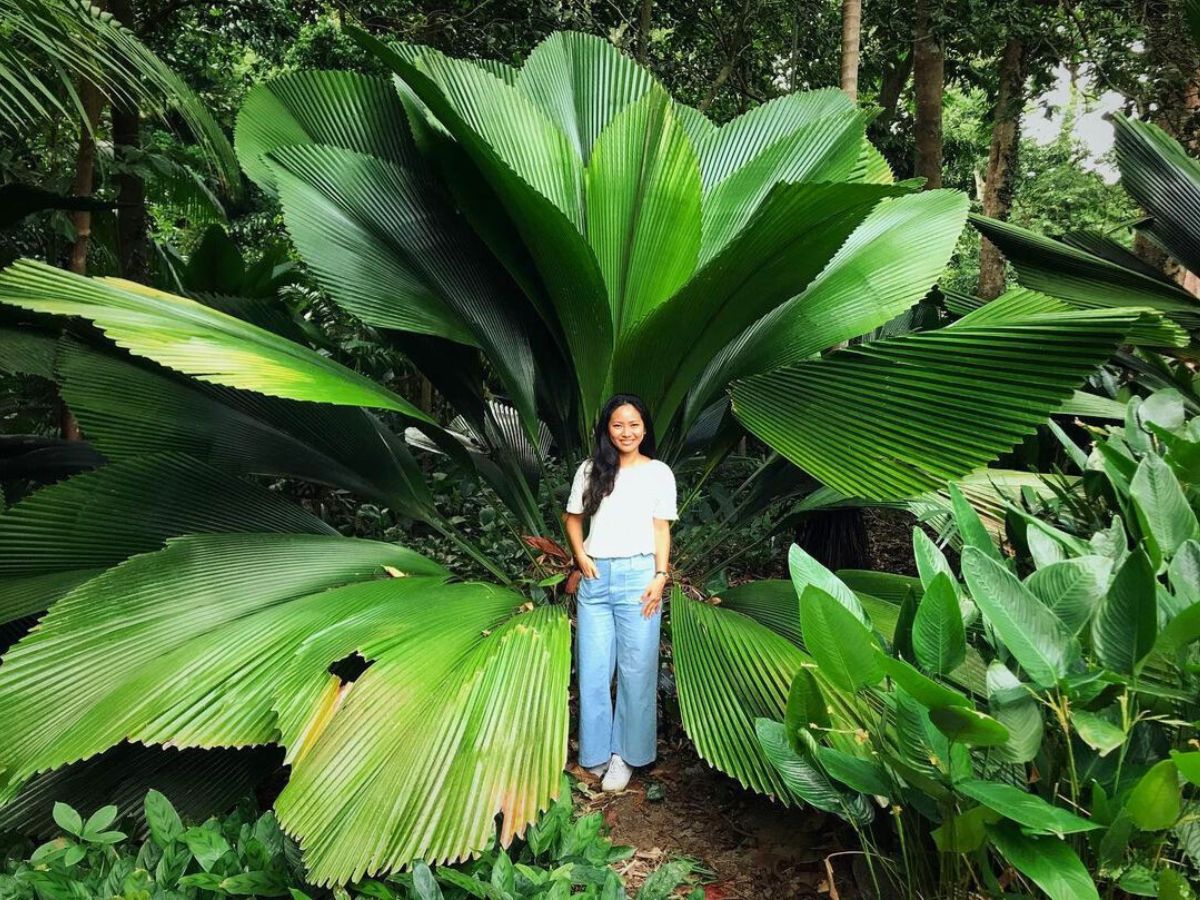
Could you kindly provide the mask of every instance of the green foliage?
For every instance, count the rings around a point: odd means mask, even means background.
[[[936,882],[941,888],[997,878],[994,857],[1052,898],[1097,898],[1098,886],[1168,883],[1200,873],[1193,834],[1200,804],[1194,781],[1200,685],[1200,604],[1189,577],[1193,560],[1200,474],[1187,460],[1200,450],[1200,418],[1186,418],[1176,392],[1167,391],[1130,403],[1126,424],[1100,431],[1078,488],[1100,509],[1122,512],[1094,534],[1066,531],[1074,505],[1063,495],[1036,519],[1013,506],[1026,530],[1017,558],[999,553],[967,503],[956,504],[959,531],[969,538],[962,556],[963,585],[924,536],[913,536],[925,588],[912,623],[912,642],[922,673],[894,654],[829,596],[829,579],[795,557],[803,640],[817,665],[796,676],[784,726],[762,720],[757,733],[769,760],[791,779],[806,772],[807,801],[861,825],[850,803],[885,798],[906,841],[884,868],[899,892],[912,896]],[[967,634],[966,658],[987,662],[986,685],[969,682],[964,664],[947,670],[944,646]],[[845,619],[832,629],[817,611],[841,610]],[[914,842],[930,841],[940,852],[924,858]],[[977,607],[984,628],[962,628]],[[862,832],[863,841],[879,853],[878,833]],[[869,665],[864,655],[873,646],[883,664]],[[851,730],[867,737],[859,743],[844,740]],[[811,714],[823,698],[828,716]]]
[[[79,129],[93,127],[85,123],[79,84],[89,82],[105,95],[133,103],[148,102],[175,107],[200,144],[220,179],[235,193],[241,180],[229,142],[210,112],[180,77],[123,25],[91,4],[63,0],[2,0],[0,9],[4,22],[4,39],[0,47],[0,80],[7,86],[0,94],[0,120],[8,126],[26,125],[33,121],[64,116],[73,119]]]
[[[125,900],[180,900],[232,896],[313,898],[331,895],[307,881],[297,846],[280,828],[272,812],[257,814],[245,802],[228,816],[211,818],[199,825],[185,826],[167,797],[153,789],[145,797],[144,819],[149,835],[139,843],[111,828],[118,812],[115,806],[102,807],[86,819],[65,803],[56,803],[53,818],[64,834],[37,847],[25,858],[27,844],[12,847],[0,872],[0,897],[4,900],[70,900],[89,897],[119,897]],[[597,900],[625,900],[625,886],[611,865],[633,855],[633,847],[614,845],[607,835],[601,812],[576,817],[569,780],[564,776],[559,800],[529,828],[523,842],[506,850],[495,844],[470,863],[433,870],[418,860],[409,874],[348,885],[333,897],[411,900],[486,898],[492,900],[581,897]],[[673,860],[650,874],[635,900],[664,900],[693,873],[693,865],[687,860]]]
[[[733,412],[746,427],[825,482],[867,497],[896,497],[940,483],[947,471],[972,469],[1016,439],[1015,421],[951,447],[919,433],[911,435],[940,459],[893,458],[879,437],[834,414],[869,402],[878,372],[903,353],[917,379],[874,407],[885,418],[929,391],[979,391],[978,403],[1001,403],[1009,390],[1044,403],[1082,375],[1071,366],[1046,376],[1039,392],[1002,374],[1027,367],[1033,351],[1026,330],[987,338],[1013,353],[1011,366],[937,372],[936,355],[970,358],[979,336],[957,331],[927,346],[900,337],[830,360],[809,360],[813,353],[877,328],[921,299],[938,275],[959,231],[964,199],[950,191],[909,195],[914,185],[897,184],[863,136],[861,120],[841,93],[815,90],[781,97],[719,128],[699,112],[672,100],[653,78],[599,39],[566,31],[538,44],[520,69],[451,58],[432,49],[355,34],[405,85],[399,99],[385,80],[347,73],[299,72],[254,90],[238,118],[237,147],[248,174],[282,201],[287,228],[303,256],[334,300],[375,327],[478,347],[513,407],[524,438],[534,441],[543,421],[567,457],[579,451],[599,403],[611,388],[639,392],[655,414],[660,447],[675,457],[702,416],[721,405],[720,391],[733,381]],[[1125,324],[1059,320],[1102,360]],[[528,474],[509,500],[527,529],[539,518],[530,498],[537,488]],[[517,473],[503,458],[518,448],[488,444],[495,472],[510,481]],[[466,396],[456,382],[459,410],[475,430],[483,398]],[[440,355],[420,368],[449,397],[448,373]],[[919,432],[935,424],[906,411],[897,427]],[[797,433],[813,420],[827,423],[822,442]],[[853,467],[828,448],[861,445]],[[370,109],[370,116],[346,117],[347,107]],[[942,347],[943,340],[962,339],[963,351]],[[447,194],[464,215],[449,214]]]
[[[1200,328],[1194,297],[1163,272],[1106,235],[1083,230],[1065,235],[1060,242],[1015,224],[974,217],[973,224],[1002,250],[1024,287],[1047,294],[1077,308],[1104,308],[1135,303],[1157,310],[1191,333]],[[1179,143],[1154,124],[1116,115],[1109,116],[1116,132],[1115,155],[1122,175],[1121,184],[1149,215],[1137,224],[1142,235],[1185,268],[1200,265],[1200,252],[1194,224],[1196,210],[1200,208],[1200,166]],[[1174,381],[1194,404],[1197,396],[1188,369],[1182,365],[1173,372],[1168,361],[1151,359],[1149,376],[1133,365],[1134,375],[1153,389]],[[1057,204],[1057,199],[1047,198],[1047,203]],[[1154,490],[1152,482],[1143,487]]]
[[[53,818],[65,834],[39,846],[26,858],[10,849],[0,880],[0,896],[8,900],[65,900],[82,897],[118,897],[134,900],[199,898],[229,896],[287,896],[289,887],[304,885],[297,847],[282,833],[272,811],[257,815],[245,805],[224,818],[211,818],[202,824],[185,827],[168,799],[153,789],[146,795],[144,813],[150,835],[140,843],[130,840],[124,832],[109,829],[117,815],[116,806],[102,807],[85,820],[67,804],[56,803]]]
[[[76,417],[118,467],[172,451],[228,474],[307,479],[413,516],[477,565],[534,595],[565,573],[514,576],[465,537],[467,524],[510,552],[528,535],[556,534],[557,486],[546,472],[580,456],[598,404],[613,389],[640,391],[655,411],[664,455],[673,462],[708,449],[697,488],[748,428],[781,452],[777,466],[756,469],[746,501],[721,509],[722,525],[776,503],[769,474],[798,466],[830,485],[866,497],[905,498],[986,463],[1046,416],[1146,318],[1140,310],[1052,311],[839,347],[908,311],[938,277],[964,220],[964,197],[898,182],[865,136],[864,116],[839,90],[796,91],[721,125],[672,98],[653,74],[592,33],[560,32],[537,44],[520,68],[400,42],[388,44],[329,20],[313,53],[346,64],[350,34],[384,75],[303,69],[251,91],[239,114],[236,145],[248,174],[280,203],[293,242],[330,298],[411,357],[461,416],[447,429],[400,395],[386,368],[373,379],[264,299],[279,291],[271,253],[259,274],[215,231],[165,281],[186,297],[21,261],[0,276],[0,299],[29,312],[86,318],[109,339],[57,344],[53,371]],[[486,584],[446,585],[444,571],[390,548],[323,535],[254,534],[237,507],[213,534],[179,537],[182,515],[130,542],[112,521],[76,531],[96,568],[142,554],[78,587],[78,559],[51,561],[22,598],[23,613],[55,601],[39,629],[16,646],[0,669],[0,708],[15,724],[0,743],[5,795],[34,773],[89,756],[125,739],[207,747],[281,742],[293,772],[277,806],[281,821],[303,839],[311,878],[331,884],[406,865],[415,857],[458,860],[487,847],[498,814],[504,847],[551,801],[565,746],[569,630],[560,609],[526,609],[525,596]],[[1011,734],[935,678],[981,662],[966,650],[960,588],[944,572],[904,629],[922,669],[886,655],[861,600],[831,576],[812,586],[797,622],[843,688],[867,695],[884,677],[904,686],[892,699],[910,722],[921,703],[937,713],[906,736],[960,772],[963,744],[1009,747]],[[790,800],[810,790],[809,771],[778,778],[755,736],[756,720],[780,716],[801,651],[752,617],[681,599],[677,612],[681,709],[701,751],[743,782]],[[437,507],[405,442],[430,447],[488,484],[477,516]],[[1062,654],[1035,645],[1039,683],[1062,681],[1075,656],[1072,633]],[[858,785],[879,785],[881,776],[840,747],[824,761]],[[64,515],[45,501],[2,522],[16,534],[28,514],[47,536]],[[49,685],[62,700],[50,731],[28,714]],[[182,839],[199,863],[216,865],[221,846],[192,830]],[[372,667],[359,681],[343,684],[328,667],[354,653]],[[128,485],[112,512],[133,520],[148,489]],[[209,217],[217,211],[185,183],[178,193]],[[162,669],[170,690],[148,691],[145,673]],[[508,884],[510,858],[499,855],[491,875]],[[801,728],[771,751],[796,754]],[[156,486],[156,511],[173,494]],[[962,404],[982,412],[964,422]]]

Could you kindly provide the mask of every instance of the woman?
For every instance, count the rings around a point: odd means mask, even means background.
[[[635,395],[616,394],[603,406],[595,429],[593,454],[576,471],[566,510],[566,528],[574,558],[582,574],[577,600],[577,662],[579,674],[579,764],[603,778],[603,790],[620,791],[628,784],[634,766],[648,765],[656,756],[656,698],[662,593],[666,584],[670,544],[670,521],[677,518],[675,478],[669,466],[656,459],[652,422],[643,402]],[[614,669],[618,675],[615,717],[611,692]],[[583,535],[583,521],[591,518],[586,542]]]

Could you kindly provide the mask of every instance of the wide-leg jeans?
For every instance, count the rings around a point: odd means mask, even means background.
[[[577,597],[577,660],[579,683],[579,763],[586,768],[606,763],[614,752],[631,765],[644,765],[656,759],[656,710],[661,608],[648,618],[643,616],[641,597],[656,571],[653,553],[627,557],[595,558],[598,577],[581,579]],[[611,688],[614,670],[617,674],[615,716]]]

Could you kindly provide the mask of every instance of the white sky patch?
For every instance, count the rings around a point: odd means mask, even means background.
[[[1073,108],[1075,115],[1073,133],[1089,151],[1089,158],[1080,161],[1083,168],[1098,172],[1108,183],[1116,183],[1120,172],[1110,163],[1099,160],[1113,149],[1113,127],[1102,118],[1104,114],[1123,108],[1123,96],[1108,89],[1097,98],[1084,96],[1084,89],[1090,94],[1094,91],[1094,83],[1084,74],[1080,75],[1081,89],[1073,89],[1069,69],[1060,66],[1055,72],[1055,82],[1052,88],[1030,104],[1022,121],[1022,133],[1040,144],[1050,143],[1059,135],[1066,113]]]

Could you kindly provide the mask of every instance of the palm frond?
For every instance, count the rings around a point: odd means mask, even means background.
[[[333,528],[275,493],[223,474],[180,452],[128,459],[44,488],[0,514],[0,623],[46,610],[52,602],[84,581],[134,555],[159,549],[167,538],[189,533],[268,532],[336,535]]]
[[[985,324],[1017,323],[1031,316],[1049,313],[1066,313],[1077,307],[1064,300],[1021,287],[1014,287],[993,300],[986,302],[980,301],[974,309],[967,311],[963,300],[978,300],[978,298],[958,298],[962,317],[947,327],[975,326]],[[1130,330],[1129,341],[1132,345],[1162,348],[1184,347],[1188,341],[1187,332],[1169,319],[1155,313],[1146,315]]]
[[[421,470],[402,442],[369,411],[353,407],[293,401],[194,381],[153,365],[66,341],[61,347],[56,369],[60,390],[87,435],[112,460],[126,460],[153,453],[181,452],[221,470],[238,474],[289,476],[346,490],[427,522],[437,520],[433,499]]]
[[[209,750],[164,748],[124,743],[89,759],[31,778],[14,801],[0,809],[0,830],[52,839],[62,831],[51,815],[56,802],[64,802],[79,810],[93,810],[109,804],[117,806],[119,818],[130,817],[140,825],[135,835],[145,836],[145,796],[151,788],[167,795],[180,815],[190,821],[203,821],[211,816],[225,814],[281,765],[283,753],[276,747],[226,748]]]
[[[94,755],[125,740],[185,748],[283,744],[293,774],[276,807],[285,830],[298,837],[315,883],[343,882],[422,858],[439,861],[465,858],[491,843],[497,813],[504,815],[499,838],[507,846],[557,794],[566,751],[570,629],[561,608],[545,607],[522,615],[520,595],[484,584],[446,585],[444,570],[404,547],[325,535],[196,535],[170,540],[165,550],[135,557],[58,601],[36,630],[9,651],[0,667],[0,713],[9,724],[0,753],[9,798],[30,775]],[[330,674],[329,665],[356,652],[369,666],[351,683]],[[63,700],[45,715],[28,716],[49,689]]]
[[[536,46],[512,80],[513,84],[546,112],[564,134],[580,162],[587,165],[600,135],[619,112],[638,102],[658,84],[650,73],[601,37],[577,32],[561,32],[550,36]]]
[[[80,316],[93,322],[118,343],[136,353],[205,381],[290,399],[385,408],[428,422],[431,418],[406,400],[320,354],[189,299],[120,279],[89,279],[29,260],[22,260],[0,273],[0,302],[43,313]]]
[[[755,735],[754,722],[756,718],[782,719],[792,679],[806,658],[794,644],[748,616],[690,599],[677,590],[671,598],[672,636],[682,722],[702,758],[748,787],[789,805],[799,802],[763,753]],[[785,602],[796,608],[795,592]]]
[[[1115,153],[1123,187],[1151,218],[1142,228],[1160,247],[1192,273],[1200,270],[1200,163],[1186,152],[1182,146],[1156,125],[1114,114],[1108,117],[1115,130]]]
[[[425,49],[414,61],[360,33],[358,37],[395,71],[452,135],[508,213],[534,263],[577,370],[584,422],[590,422],[606,392],[615,329],[601,270],[584,236],[584,168],[580,158],[548,110],[518,87],[501,81],[473,64]]]
[[[1167,316],[1190,332],[1200,328],[1200,303],[1187,292],[1156,277],[1123,266],[1106,259],[1005,222],[972,215],[969,219],[981,233],[999,247],[1016,271],[1019,282],[1025,287],[1065,300],[1077,307],[1085,309],[1102,309],[1135,306],[1148,308]]]
[[[663,90],[654,90],[620,112],[596,140],[586,172],[587,235],[605,281],[617,335],[627,332],[687,282],[698,263],[701,241],[701,187],[699,163],[689,138],[672,113],[670,99]]]
[[[0,21],[5,26],[0,46],[0,121],[15,130],[41,119],[65,117],[82,119],[78,82],[89,82],[115,103],[148,104],[176,109],[200,145],[221,182],[235,195],[239,191],[240,173],[231,145],[205,105],[169,67],[110,14],[84,0],[0,0]]]
[[[786,366],[882,325],[920,300],[933,286],[950,257],[967,215],[966,197],[953,191],[929,191],[880,201],[803,292],[760,317],[712,360],[687,399],[692,411],[733,379]]]
[[[850,496],[877,499],[905,499],[938,489],[986,464],[1044,421],[1100,363],[1113,353],[1145,311],[1135,309],[1042,314],[1014,324],[951,327],[847,348],[822,359],[800,363],[737,382],[732,387],[733,409],[747,428],[828,485]],[[981,410],[987,413],[963,419],[963,409]]]
[[[672,297],[660,305],[618,345],[613,363],[615,384],[639,394],[650,403],[656,420],[668,423],[707,365],[740,334],[813,281],[845,241],[883,198],[904,192],[888,186],[802,183],[777,185],[723,251],[703,267]]]

